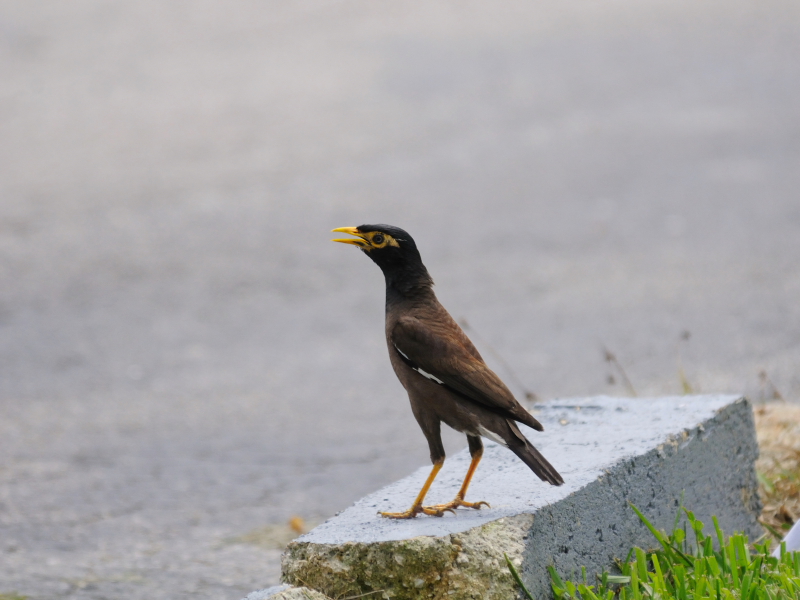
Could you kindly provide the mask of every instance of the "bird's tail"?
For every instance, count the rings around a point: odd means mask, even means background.
[[[518,443],[508,447],[542,480],[554,485],[562,485],[564,481],[560,474],[556,470],[547,460],[528,440],[524,440],[524,443]]]

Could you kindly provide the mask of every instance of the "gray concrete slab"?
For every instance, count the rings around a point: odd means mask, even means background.
[[[413,474],[365,496],[353,505],[295,541],[319,544],[367,543],[405,539],[422,535],[440,536],[464,531],[507,516],[536,512],[570,497],[624,462],[632,462],[674,439],[683,441],[684,432],[692,431],[738,400],[736,396],[681,396],[675,397],[638,399],[603,397],[556,399],[542,405],[536,414],[547,428],[542,434],[521,425],[524,433],[564,477],[566,483],[560,487],[543,484],[513,453],[491,441],[486,442],[486,453],[470,487],[468,501],[485,500],[491,504],[491,509],[465,510],[440,518],[428,517],[409,520],[393,520],[380,517],[378,511],[398,512],[408,508],[430,473],[430,467],[422,467]],[[429,504],[445,503],[455,497],[470,463],[469,452],[464,450],[446,461],[427,498]],[[748,453],[736,470],[746,468],[753,472],[754,430],[747,441]],[[700,471],[717,469],[716,464],[697,465]],[[708,444],[722,443],[709,431]],[[687,484],[700,484],[694,472]],[[729,444],[737,442],[729,433],[723,440]],[[701,495],[693,489],[686,492],[693,499]],[[719,452],[736,451],[733,447],[719,447]],[[669,495],[680,494],[681,490],[665,490]],[[710,495],[711,488],[704,484],[702,490]],[[633,487],[627,493],[634,494],[641,492]]]
[[[603,360],[603,345],[616,353],[640,395],[681,393],[680,363],[693,390],[749,393],[752,398],[800,395],[800,282],[797,190],[800,185],[800,17],[796,0],[622,0],[601,4],[587,0],[470,2],[273,1],[85,0],[62,2],[0,0],[0,592],[17,590],[33,599],[230,600],[279,581],[279,549],[234,541],[299,514],[313,523],[427,463],[427,448],[385,357],[382,335],[382,282],[374,264],[327,241],[331,227],[368,222],[393,222],[414,233],[445,305],[475,329],[477,346],[517,394],[528,387],[543,397],[625,392],[619,374]],[[488,348],[495,348],[521,381],[514,381]],[[451,453],[463,446],[462,435],[446,438]]]
[[[280,585],[253,592],[247,596],[244,600],[328,600],[328,598],[319,592],[304,587],[300,587],[285,585]]]
[[[310,586],[332,597],[383,591],[394,598],[510,598],[518,591],[504,563],[504,552],[516,563],[534,597],[550,596],[548,565],[568,577],[586,566],[590,579],[626,556],[635,544],[648,550],[658,544],[628,504],[634,503],[658,529],[670,530],[684,505],[707,524],[715,514],[728,535],[739,530],[757,539],[761,534],[754,462],[758,454],[751,404],[734,396],[685,396],[637,399],[601,397],[555,400],[541,407],[545,434],[525,430],[563,476],[566,484],[557,487],[543,484],[508,449],[490,443],[468,492],[468,501],[487,500],[492,508],[458,510],[456,515],[398,520],[385,519],[376,512],[404,510],[416,496],[429,472],[427,468],[373,493],[290,544],[283,558],[283,574],[287,583]],[[425,501],[430,504],[446,502],[455,496],[471,459],[467,450],[446,463]]]
[[[244,600],[263,600],[274,597],[275,595],[288,590],[292,587],[287,584],[281,584],[268,588],[252,592]]]

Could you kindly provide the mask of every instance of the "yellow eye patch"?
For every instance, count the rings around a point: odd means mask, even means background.
[[[371,247],[378,249],[383,248],[388,246],[399,247],[399,243],[391,236],[382,232],[370,232],[365,234],[365,238],[370,242]]]

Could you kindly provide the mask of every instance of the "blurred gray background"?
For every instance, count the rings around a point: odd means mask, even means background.
[[[0,593],[15,591],[35,599],[235,599],[278,581],[278,548],[241,541],[294,515],[318,522],[375,488],[427,463],[427,447],[388,363],[383,337],[383,282],[379,269],[353,248],[330,243],[330,228],[378,222],[402,226],[415,237],[445,305],[456,318],[466,318],[484,355],[520,396],[526,388],[542,397],[631,393],[603,351],[613,352],[639,395],[702,391],[746,392],[755,399],[800,397],[800,5],[794,0],[428,1],[82,0],[60,2],[0,0]],[[461,437],[450,435],[449,451],[463,446]]]

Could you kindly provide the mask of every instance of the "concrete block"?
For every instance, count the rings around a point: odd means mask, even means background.
[[[627,504],[636,504],[658,528],[670,529],[682,502],[706,523],[716,513],[725,532],[742,531],[754,538],[762,533],[756,519],[760,509],[754,463],[758,452],[751,406],[744,398],[733,396],[684,396],[663,398],[621,398],[599,397],[552,401],[540,406],[535,414],[545,425],[545,433],[525,432],[564,477],[566,484],[558,488],[542,483],[508,449],[489,443],[466,500],[487,500],[492,506],[479,511],[462,509],[455,515],[399,521],[380,518],[376,512],[407,509],[429,472],[429,466],[362,499],[349,508],[290,544],[283,556],[283,579],[288,583],[307,586],[333,597],[345,597],[379,591],[384,598],[509,599],[518,593],[502,557],[507,553],[536,597],[550,597],[548,564],[566,576],[586,566],[591,577],[625,556],[632,546],[652,547],[655,542]],[[427,504],[448,501],[455,495],[470,460],[466,450],[447,460],[427,499]]]
[[[244,600],[330,600],[327,596],[317,591],[304,587],[298,587],[285,584],[253,592],[247,596]]]

